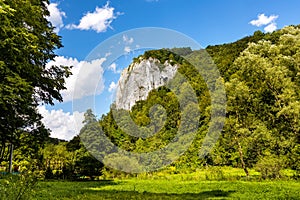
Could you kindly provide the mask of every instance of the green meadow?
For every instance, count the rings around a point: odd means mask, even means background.
[[[159,179],[155,180],[146,180],[130,179],[128,180],[102,181],[63,182],[59,181],[53,181],[39,182],[37,191],[35,194],[33,199],[45,200],[54,199],[83,199],[87,200],[102,199],[185,199],[300,199],[300,182],[292,181],[265,181],[261,182],[255,181],[205,181],[171,180],[163,180]]]
[[[250,170],[251,176],[247,178],[243,175],[242,169],[225,167],[220,168],[215,167],[202,170],[192,173],[184,174],[168,174],[161,172],[140,174],[135,177],[126,177],[107,180],[89,181],[85,180],[79,181],[39,181],[35,188],[33,199],[43,200],[54,199],[83,199],[87,200],[102,199],[185,199],[300,199],[300,182],[293,179],[293,171],[285,170],[281,172],[283,178],[274,180],[262,180],[260,174],[254,170]]]

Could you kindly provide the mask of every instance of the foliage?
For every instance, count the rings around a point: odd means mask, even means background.
[[[230,78],[226,85],[228,101],[228,114],[224,136],[222,140],[222,145],[227,148],[231,149],[234,140],[236,148],[243,155],[238,157],[244,161],[248,167],[255,165],[260,157],[269,155],[280,156],[285,162],[286,167],[295,165],[294,161],[290,158],[295,158],[292,151],[299,143],[299,106],[299,83],[298,79],[299,67],[298,59],[300,50],[299,45],[300,30],[296,27],[290,26],[279,31],[280,35],[277,41],[273,45],[272,41],[263,40],[256,43],[250,43],[249,45],[234,62],[232,67],[237,70]]]
[[[45,179],[76,179],[83,176],[88,176],[92,178],[95,176],[98,176],[102,174],[101,171],[103,164],[97,160],[85,149],[81,143],[77,143],[78,141],[77,137],[76,137],[68,143],[64,142],[60,142],[55,145],[50,143],[45,145],[44,149],[42,149],[42,167],[44,170],[44,175]]]
[[[17,200],[21,200],[30,199],[34,194],[35,190],[35,186],[37,182],[37,180],[35,176],[31,174],[22,174],[20,175],[7,175],[1,179],[0,180],[0,198],[9,200],[12,199]]]
[[[282,177],[281,172],[283,165],[282,160],[279,158],[274,157],[276,156],[267,156],[269,157],[264,157],[260,160],[257,162],[255,167],[257,171],[261,173],[261,177],[264,179],[278,179]]]
[[[191,48],[189,47],[180,47],[182,48],[178,48],[166,49],[170,51],[171,51],[171,52],[176,54],[180,56],[186,56],[192,53],[193,52]]]
[[[42,144],[49,133],[41,122],[41,116],[37,111],[37,106],[42,103],[53,104],[55,100],[62,101],[61,90],[65,89],[65,78],[70,75],[69,67],[61,66],[54,66],[46,67],[46,63],[54,59],[55,55],[54,50],[62,47],[60,37],[54,32],[54,28],[46,18],[49,14],[46,5],[49,2],[45,0],[0,0],[0,66],[0,109],[1,113],[0,122],[0,161],[5,159],[2,153],[7,149],[7,144],[12,143],[16,148],[21,146],[22,138],[26,135],[27,140],[31,141],[26,146],[32,145],[35,146]]]
[[[223,77],[227,95],[227,110],[225,128],[212,153],[200,159],[199,152],[210,123],[211,99],[205,80],[213,74],[210,70],[210,62],[204,50],[191,51],[187,48],[173,50],[185,55],[189,62],[185,58],[166,49],[147,51],[137,59],[157,58],[161,63],[171,61],[179,65],[178,72],[188,80],[185,84],[176,75],[171,84],[181,86],[171,90],[167,86],[159,88],[150,92],[146,100],[137,102],[129,113],[123,111],[117,112],[112,109],[108,114],[103,115],[99,122],[101,128],[114,144],[128,151],[143,152],[150,152],[161,148],[170,143],[177,133],[182,118],[184,114],[179,108],[179,98],[183,99],[181,106],[187,105],[183,100],[188,100],[190,95],[195,92],[201,114],[198,131],[194,141],[185,153],[173,164],[179,172],[194,171],[198,168],[209,165],[214,165],[240,167],[244,169],[245,173],[249,176],[249,169],[259,165],[261,173],[264,164],[266,169],[274,167],[263,161],[271,155],[282,158],[282,168],[299,169],[298,163],[299,153],[299,112],[299,72],[300,32],[298,26],[290,26],[273,33],[265,34],[259,31],[234,43],[207,47],[206,49],[216,63]],[[154,133],[150,137],[139,138],[126,134],[135,131],[143,132],[147,134]],[[202,74],[197,71],[195,67],[198,62],[204,68]],[[157,111],[154,115],[151,108]],[[267,178],[272,178],[272,175],[267,175]],[[181,149],[177,145],[174,149]],[[188,90],[190,84],[192,91]]]
[[[36,168],[36,164],[34,161],[30,161],[23,165],[24,167],[19,172],[15,172],[12,174],[7,174],[3,173],[2,176],[0,174],[0,199],[4,199],[11,200],[9,199],[20,200],[31,199],[31,197],[35,195],[34,194],[36,190],[36,186],[37,182],[40,177],[39,171]]]
[[[207,180],[228,180],[223,166],[243,168],[245,175],[238,175],[236,179],[243,179],[246,174],[247,179],[255,178],[258,174],[253,169],[257,170],[263,179],[275,179],[283,177],[282,169],[292,169],[299,173],[300,137],[300,117],[300,81],[299,76],[300,64],[300,26],[289,26],[275,32],[266,34],[259,31],[234,43],[213,46],[209,46],[205,49],[193,51],[189,48],[181,48],[154,50],[147,51],[133,61],[138,63],[141,59],[156,58],[161,63],[168,62],[179,65],[178,72],[184,79],[177,75],[166,85],[150,92],[146,100],[137,102],[130,111],[116,110],[114,104],[108,113],[97,119],[92,110],[88,110],[85,114],[84,126],[78,135],[68,142],[49,140],[43,149],[38,145],[43,142],[47,133],[43,128],[38,130],[35,134],[23,129],[18,129],[16,144],[17,148],[16,154],[18,163],[27,155],[36,155],[29,158],[40,161],[37,166],[48,178],[65,179],[72,179],[84,176],[88,176],[92,179],[100,176],[118,178],[122,177],[135,176],[104,167],[93,155],[99,155],[102,159],[108,151],[112,153],[109,158],[110,162],[123,166],[123,170],[129,171],[143,161],[140,159],[132,160],[117,156],[113,147],[95,139],[101,131],[117,146],[125,150],[139,153],[155,151],[164,147],[172,142],[180,130],[187,131],[191,129],[195,130],[195,139],[182,156],[169,166],[156,172],[164,177],[167,174],[194,173]],[[227,98],[227,109],[225,125],[222,134],[212,152],[208,152],[205,147],[200,149],[208,132],[211,123],[212,97],[205,82],[216,75],[211,69],[212,64],[207,52],[215,62],[223,77],[211,83],[211,88],[217,92],[217,85],[221,83],[225,84]],[[29,82],[23,77],[17,74],[16,78],[10,78],[6,79],[8,86],[1,90],[6,94],[19,93],[23,96],[29,92],[32,101],[22,97],[24,108],[36,109],[36,104],[27,105],[35,102],[37,97],[32,89],[34,81]],[[146,164],[150,168],[156,166],[161,159],[172,159],[173,155],[171,151],[165,158],[154,158]],[[182,123],[185,116],[190,116],[197,121],[195,127]],[[50,104],[52,99],[60,99],[49,91],[49,96],[44,96],[40,100]],[[62,67],[57,73],[61,75],[59,81],[67,76],[67,68]],[[8,75],[15,76],[15,72],[11,73],[5,62],[0,62],[1,69],[7,69]],[[3,6],[1,11],[6,15],[10,12],[15,12],[8,6]],[[180,151],[186,147],[181,145],[171,145],[171,150]],[[6,146],[0,150],[0,154],[7,154],[8,150]],[[182,138],[178,139],[179,144],[183,144],[186,138],[184,134]],[[194,115],[193,110],[200,110],[200,117]],[[203,71],[200,75],[197,64],[201,65]],[[17,89],[10,90],[9,85],[13,86],[18,85]],[[7,134],[0,137],[7,142]],[[143,137],[137,137],[137,133],[143,133]],[[204,170],[205,174],[200,175],[199,170]],[[199,157],[203,151],[205,156]],[[37,142],[28,145],[33,140]],[[63,81],[59,90],[63,88]],[[150,173],[144,176],[154,175]]]
[[[103,173],[101,171],[103,167],[103,164],[95,158],[94,157],[89,154],[91,153],[86,152],[85,154],[76,160],[75,165],[76,170],[77,168],[77,173],[81,176],[88,176],[92,178],[95,176],[99,176]]]
[[[184,49],[179,48],[175,48],[170,50],[169,49],[151,50],[145,52],[144,55],[139,56],[138,58],[133,58],[134,62],[139,62],[139,60],[144,59],[155,58],[159,60],[162,64],[168,61],[173,65],[177,63],[182,64],[183,60],[183,56],[182,58],[181,54],[186,54],[187,56],[190,52],[190,48],[182,48]]]

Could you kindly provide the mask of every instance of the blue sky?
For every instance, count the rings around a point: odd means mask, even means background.
[[[253,34],[257,29],[267,33],[291,24],[300,24],[300,0],[294,0],[184,0],[113,0],[109,1],[97,0],[51,0],[48,7],[52,16],[48,18],[56,28],[57,33],[61,36],[64,47],[56,51],[58,56],[55,61],[48,64],[62,64],[75,66],[72,70],[74,75],[67,80],[67,90],[63,92],[64,102],[58,103],[54,106],[41,106],[40,111],[44,118],[44,124],[52,130],[52,136],[63,139],[70,139],[78,133],[78,129],[82,126],[78,123],[78,119],[82,119],[82,114],[80,110],[73,112],[72,103],[75,84],[82,68],[88,69],[86,77],[81,77],[86,85],[82,85],[82,90],[89,86],[88,82],[93,79],[98,80],[96,89],[90,92],[86,90],[84,95],[88,96],[93,93],[97,94],[95,110],[98,117],[107,111],[111,102],[112,92],[115,88],[121,71],[130,63],[132,58],[143,51],[134,51],[130,48],[124,49],[124,55],[113,62],[107,62],[108,53],[92,61],[85,58],[101,43],[114,36],[135,28],[154,27],[165,28],[180,32],[193,39],[203,47],[211,45],[233,42],[241,38]],[[134,44],[135,38],[123,34],[122,41],[128,46]],[[73,129],[77,125],[77,129]]]

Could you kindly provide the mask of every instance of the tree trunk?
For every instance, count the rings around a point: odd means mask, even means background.
[[[5,147],[5,143],[2,143],[2,144],[0,148],[0,164],[3,160],[4,162],[4,157]]]
[[[238,145],[238,149],[240,157],[240,162],[241,160],[242,167],[247,177],[249,177],[249,172],[245,164],[243,157],[243,153],[241,145],[236,137],[235,138],[235,139]]]
[[[13,144],[10,144],[10,150],[9,163],[9,173],[12,173],[12,166],[13,152]]]

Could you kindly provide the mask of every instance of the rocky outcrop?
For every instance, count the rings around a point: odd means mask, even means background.
[[[144,59],[141,57],[138,62],[134,62],[127,68],[123,71],[119,80],[116,93],[116,108],[121,109],[130,110],[134,106],[137,101],[142,100],[146,100],[148,93],[152,90],[164,85],[171,79],[175,76],[178,68],[178,64],[172,65],[167,61],[165,63],[161,63],[159,60],[154,58]]]

